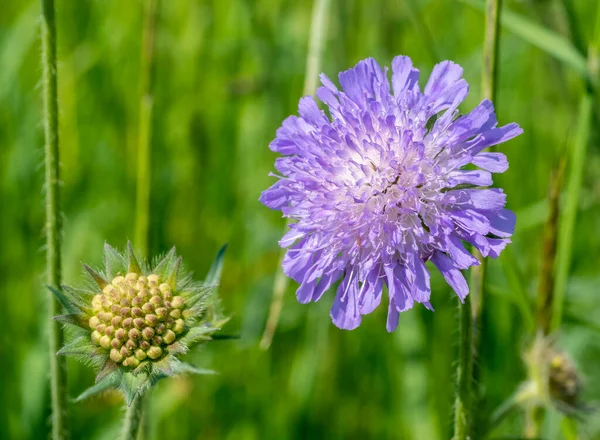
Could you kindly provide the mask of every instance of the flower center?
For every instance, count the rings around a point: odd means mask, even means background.
[[[93,314],[89,320],[89,325],[92,330],[91,338],[94,344],[110,351],[110,357],[115,363],[134,368],[146,359],[157,360],[164,356],[166,346],[172,344],[184,330],[185,326],[182,314],[184,299],[180,296],[174,296],[170,284],[162,282],[157,274],[151,274],[147,276],[129,273],[125,277],[117,276],[103,289],[103,293],[94,296],[92,300]]]

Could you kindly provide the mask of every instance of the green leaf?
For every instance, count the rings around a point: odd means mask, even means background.
[[[211,340],[211,334],[221,329],[217,327],[196,326],[191,328],[181,339],[180,342],[184,345],[188,347],[197,342],[202,341]]]
[[[172,266],[176,263],[177,257],[176,253],[176,249],[174,246],[161,261],[157,263],[155,267],[152,272],[158,275],[162,278],[165,279],[171,271]]]
[[[213,370],[208,369],[198,368],[186,363],[181,362],[177,362],[173,367],[173,374],[186,374],[209,375],[215,375],[220,374]]]
[[[127,258],[128,266],[127,271],[129,272],[133,272],[138,274],[142,274],[142,271],[140,266],[135,255],[132,244],[129,240],[127,243]]]
[[[167,283],[172,287],[170,288],[176,289],[177,287],[177,281],[178,275],[181,265],[182,258],[178,257],[175,262],[170,269],[170,270],[167,276],[166,275]]]
[[[108,279],[112,279],[118,275],[126,275],[127,267],[127,263],[123,255],[116,251],[113,247],[106,243],[105,243],[104,247],[105,263],[105,268]]]
[[[135,375],[129,372],[122,375],[122,379],[119,385],[119,390],[121,390],[124,395],[127,406],[130,406],[133,401],[136,397],[141,395],[150,387],[151,383],[149,379],[149,374],[145,372]]]
[[[577,423],[575,419],[567,416],[568,417],[564,417],[561,423],[561,427],[565,440],[578,440]]]
[[[53,317],[53,320],[66,324],[72,325],[80,327],[84,329],[89,329],[89,325],[86,316],[78,313],[73,313],[75,314],[60,315]]]
[[[519,269],[519,265],[510,247],[507,247],[502,253],[499,258],[510,288],[510,297],[516,304],[519,308],[528,330],[533,330],[535,326],[535,320],[531,305],[529,304],[528,297],[528,292]]]
[[[65,308],[70,314],[86,314],[86,307],[79,301],[67,293],[65,291],[63,288],[59,289],[51,286],[46,286],[47,288],[55,297]]]
[[[104,350],[97,347],[90,340],[89,335],[79,336],[70,343],[61,348],[56,354],[62,356],[71,356],[83,363],[92,365],[97,368],[103,367],[107,357],[107,354]]]
[[[97,383],[98,382],[102,381],[102,380],[116,372],[118,369],[118,365],[113,361],[109,358],[107,358],[99,373],[98,374],[95,379]]]
[[[589,74],[585,56],[578,51],[565,37],[542,26],[519,14],[503,8],[501,15],[501,24],[510,31],[525,41],[535,46],[564,63],[576,71],[584,78],[588,78]],[[485,13],[485,7],[484,3],[478,0],[460,0],[463,2]]]
[[[110,283],[106,280],[106,279],[93,269],[89,266],[85,264],[83,264],[84,269],[85,269],[92,278],[101,290],[102,289],[107,285]]]
[[[122,378],[120,372],[114,372],[86,390],[74,399],[72,400],[75,402],[79,402],[90,397],[98,394],[110,389],[117,389]]]
[[[218,252],[210,268],[204,283],[208,285],[215,285],[219,284],[223,268],[224,256],[228,246],[228,244],[224,244]]]

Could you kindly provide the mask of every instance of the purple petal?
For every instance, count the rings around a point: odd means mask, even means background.
[[[386,324],[386,330],[391,333],[397,328],[399,321],[399,313],[396,305],[393,299],[391,297],[388,306],[388,312]]]
[[[510,237],[514,232],[516,221],[516,215],[511,211],[507,209],[502,209],[502,210],[490,212],[485,214],[488,218],[490,222],[490,233],[502,238]]]
[[[446,281],[455,292],[461,301],[464,302],[464,298],[469,294],[469,287],[462,273],[454,265],[451,259],[441,252],[437,251],[433,253],[432,261],[444,277]]]
[[[493,184],[492,178],[491,174],[487,171],[481,170],[458,170],[452,172],[448,174],[449,179],[448,184],[449,187],[452,187],[463,184],[467,184],[481,186],[489,186]]]
[[[347,274],[338,287],[335,299],[330,313],[333,323],[339,328],[347,330],[353,330],[359,326],[361,322],[361,316],[358,307],[357,294],[358,296],[358,283],[356,277],[351,274]]]
[[[418,88],[419,70],[414,68],[411,59],[406,56],[396,56],[392,62],[392,85],[395,97],[399,97],[406,91],[413,91]]]
[[[366,279],[363,283],[359,297],[359,301],[360,313],[364,315],[372,312],[378,307],[381,301],[382,295],[383,280],[380,275],[381,268],[377,267],[370,271]]]
[[[475,165],[485,170],[495,173],[501,173],[505,172],[508,168],[508,163],[507,159],[505,155],[501,153],[495,153],[483,152],[485,153],[480,153],[473,157],[471,162]]]

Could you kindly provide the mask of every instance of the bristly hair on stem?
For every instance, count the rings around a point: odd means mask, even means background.
[[[499,26],[502,0],[487,0],[486,3],[482,77],[482,99],[488,99],[496,103],[498,69],[497,69],[499,49]],[[456,411],[459,411],[459,394],[461,390],[461,386],[468,387],[468,394],[472,393],[471,386],[473,382],[477,383],[479,378],[479,370],[476,358],[479,351],[480,339],[480,333],[486,270],[486,259],[475,249],[475,255],[481,264],[471,268],[470,285],[470,293],[472,304],[471,311],[473,323],[469,327],[473,333],[472,338],[472,344],[470,348],[470,371],[472,375],[465,384],[461,384],[460,377],[466,367],[460,366],[459,380],[457,392],[457,404]],[[455,419],[455,432],[459,432],[459,416],[457,412]],[[468,330],[461,327],[460,333],[462,339]],[[461,326],[466,324],[465,319],[462,315],[460,320]],[[463,346],[464,341],[460,341],[461,350],[468,348]],[[471,431],[466,431],[467,437],[471,435]],[[461,362],[464,356],[461,354]],[[462,309],[460,313],[465,313]],[[467,424],[467,429],[471,427]],[[469,415],[464,417],[473,417]]]
[[[55,9],[53,0],[41,0],[41,30],[42,52],[43,88],[43,110],[45,142],[45,179],[46,201],[46,226],[45,224],[47,254],[46,283],[51,286],[58,289],[61,283],[61,242],[62,226],[60,208],[60,191],[58,117],[57,76]],[[60,303],[51,294],[48,299],[48,312],[50,364],[52,412],[52,438],[55,440],[68,438],[66,384],[66,361],[55,354],[63,344],[63,334],[60,323],[53,321],[52,317],[58,314],[61,308]]]
[[[471,438],[472,422],[473,418],[472,405],[472,388],[471,388],[473,368],[472,347],[472,315],[470,294],[465,299],[463,304],[459,304],[459,358],[457,376],[457,386],[455,403],[454,440],[467,440]]]
[[[325,34],[326,21],[331,0],[315,0],[312,13],[308,47],[303,95],[311,95],[315,93],[317,86],[319,72],[321,68],[321,64]],[[260,349],[267,350],[270,346],[278,324],[279,318],[283,304],[283,296],[289,284],[289,280],[284,274],[282,268],[282,263],[285,253],[285,249],[282,249],[280,256],[278,267],[274,280],[273,289],[273,297],[269,312],[265,329],[260,342]],[[286,221],[285,231],[288,227],[287,222]]]
[[[145,401],[147,396],[142,395],[135,398],[130,406],[126,408],[121,435],[121,440],[137,440],[144,411]]]

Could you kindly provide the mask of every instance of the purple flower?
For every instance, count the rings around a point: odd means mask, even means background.
[[[460,116],[457,109],[468,93],[468,83],[462,78],[463,68],[447,60],[435,66],[423,92],[418,86],[419,72],[408,57],[398,56],[393,60],[391,90],[386,69],[382,69],[374,59],[367,59],[339,75],[342,92],[323,74],[317,96],[328,108],[330,117],[319,108],[311,95],[299,101],[299,116],[290,116],[283,123],[269,148],[285,156],[276,159],[279,180],[261,195],[260,202],[294,221],[279,244],[288,249],[283,262],[284,273],[301,284],[296,293],[299,303],[315,302],[337,281],[341,279],[331,311],[333,324],[348,331],[360,325],[362,315],[372,312],[381,302],[383,286],[387,285],[389,298],[387,331],[397,328],[399,314],[418,302],[430,309],[430,275],[424,262],[431,260],[462,301],[468,293],[468,285],[460,270],[480,263],[465,249],[464,242],[471,244],[485,256],[497,257],[510,240],[515,224],[515,214],[505,208],[505,195],[501,189],[485,188],[493,184],[491,173],[502,173],[509,167],[505,155],[483,149],[504,142],[522,133],[522,129],[514,123],[498,128],[492,103],[486,99],[468,114]]]

